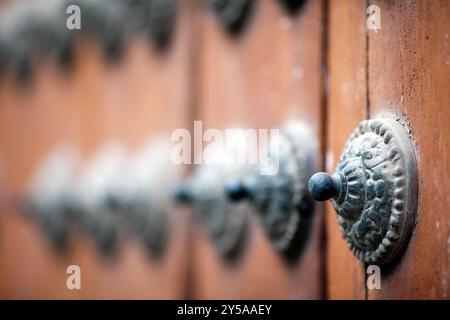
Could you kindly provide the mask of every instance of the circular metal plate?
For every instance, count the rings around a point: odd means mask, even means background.
[[[307,181],[313,169],[311,142],[310,137],[302,126],[293,125],[281,129],[278,140],[272,136],[269,156],[271,163],[278,163],[278,170],[272,175],[263,175],[257,173],[254,196],[254,201],[258,208],[258,212],[263,226],[273,246],[279,251],[287,253],[297,253],[307,235],[308,228],[312,211],[312,203],[307,192]]]
[[[227,178],[239,175],[239,170],[230,168],[224,165],[212,164],[205,164],[197,169],[192,178],[191,190],[194,199],[193,204],[195,212],[198,213],[207,233],[216,248],[220,254],[225,256],[234,254],[240,247],[247,221],[247,216],[248,206],[244,203],[235,204],[230,202],[226,196],[224,189]]]
[[[102,146],[96,153],[84,166],[83,171],[79,179],[76,192],[82,214],[82,226],[94,240],[95,243],[101,254],[106,257],[114,257],[119,250],[122,233],[122,226],[126,217],[126,209],[123,205],[127,199],[126,186],[126,169],[127,159],[125,149],[120,145],[112,143]]]
[[[336,171],[341,182],[340,192],[333,200],[333,205],[338,215],[338,223],[344,238],[348,241],[350,249],[359,259],[367,263],[375,263],[380,264],[390,262],[404,248],[411,234],[417,208],[417,184],[416,161],[414,151],[408,135],[402,125],[394,120],[388,118],[363,121],[354,131],[347,143]]]
[[[68,146],[61,146],[52,151],[39,166],[31,182],[24,200],[23,207],[24,213],[31,217],[36,219],[42,229],[55,248],[60,251],[67,249],[70,231],[76,221],[76,213],[74,209],[72,198],[73,180],[76,173],[76,168],[78,159],[74,150]]]
[[[126,223],[128,228],[135,237],[139,239],[150,253],[155,256],[159,256],[163,254],[167,245],[169,238],[168,232],[170,219],[170,187],[174,182],[179,173],[170,160],[170,145],[163,139],[158,138],[150,141],[129,160],[126,191],[127,195]]]

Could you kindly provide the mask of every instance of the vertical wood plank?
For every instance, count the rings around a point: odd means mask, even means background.
[[[73,72],[69,74],[62,74],[52,62],[38,68],[35,79],[29,88],[19,89],[12,79],[1,79],[0,98],[0,152],[4,160],[5,198],[24,190],[38,163],[59,142],[69,142],[80,149],[83,160],[88,160],[96,150],[104,144],[113,141],[123,143],[132,153],[150,138],[161,134],[168,138],[173,129],[187,126],[186,121],[190,111],[191,88],[190,75],[191,52],[190,1],[180,1],[174,38],[168,51],[158,54],[152,50],[149,41],[133,40],[124,60],[113,66],[106,64],[98,47],[91,43],[81,43],[77,50],[77,62]],[[173,211],[167,250],[160,259],[152,259],[138,242],[127,241],[116,260],[106,261],[100,257],[92,239],[82,234],[76,234],[67,256],[58,257],[47,244],[36,224],[23,219],[9,206],[0,216],[0,298],[67,298],[180,299],[185,297],[186,285],[186,268],[189,251],[187,238],[188,216],[182,213]],[[82,291],[71,291],[66,288],[66,269],[69,264],[79,264],[82,274]]]
[[[244,33],[235,39],[227,34],[211,12],[201,6],[199,11],[198,88],[197,92],[198,110],[196,118],[203,121],[203,129],[216,128],[223,129],[231,127],[278,128],[287,120],[300,119],[307,123],[315,136],[321,135],[321,63],[323,6],[321,1],[308,1],[296,17],[290,17],[282,10],[277,1],[256,1]],[[262,230],[256,217],[252,215],[245,246],[240,257],[232,263],[227,263],[216,252],[200,226],[196,225],[194,230],[193,281],[193,296],[199,299],[234,298],[312,299],[322,297],[321,250],[321,214],[318,208],[310,238],[299,260],[295,265],[288,265],[280,255],[274,251]],[[311,142],[317,146],[317,163],[320,163],[319,143],[318,139]]]
[[[328,44],[328,67],[329,71],[327,119],[327,134],[326,167],[328,172],[334,172],[337,163],[346,141],[353,130],[359,123],[367,117],[366,110],[366,26],[365,1],[353,0],[344,2],[338,1],[329,1]],[[353,255],[347,246],[347,242],[343,239],[336,220],[336,214],[330,203],[326,204],[327,256],[327,297],[331,299],[365,299],[365,272],[363,264]]]
[[[3,75],[0,90],[0,150],[3,160],[4,200],[0,226],[0,297],[5,298],[74,298],[79,297],[80,292],[66,290],[66,269],[70,262],[70,255],[57,255],[36,221],[28,220],[18,212],[17,207],[13,206],[11,200],[25,191],[39,164],[56,145],[65,144],[79,145],[81,134],[80,111],[71,99],[74,93],[71,81],[54,66],[44,61],[36,71],[34,81],[26,87],[19,87],[11,75]]]
[[[410,127],[415,146],[418,165],[419,195],[419,204],[416,224],[408,247],[398,264],[390,267],[381,267],[382,275],[381,290],[370,290],[368,294],[369,299],[448,299],[450,292],[449,212],[450,202],[448,195],[450,184],[448,180],[450,169],[450,128],[448,124],[450,117],[450,90],[450,51],[449,42],[450,26],[448,18],[450,14],[450,3],[446,1],[421,1],[417,0],[406,3],[401,1],[372,1],[381,7],[381,29],[377,32],[369,31],[369,68],[370,112],[372,118],[385,114],[402,118],[406,126]]]
[[[171,130],[186,127],[190,109],[190,93],[191,33],[190,2],[179,1],[178,15],[172,41],[167,51],[156,52],[148,41],[140,38],[132,39],[123,60],[118,65],[107,65],[98,58],[91,66],[89,75],[86,79],[86,91],[90,93],[90,101],[86,102],[93,111],[86,120],[93,128],[91,134],[96,138],[94,151],[111,142],[123,145],[130,154],[136,152],[153,138],[161,137],[169,141]],[[80,260],[91,261],[92,265],[87,275],[94,288],[87,298],[138,299],[184,299],[186,288],[186,270],[189,250],[187,246],[188,216],[175,210],[170,215],[168,246],[161,257],[152,257],[136,239],[125,239],[116,258],[110,261],[100,258],[99,253],[82,246],[78,251]],[[85,47],[85,54],[91,58],[97,54]]]

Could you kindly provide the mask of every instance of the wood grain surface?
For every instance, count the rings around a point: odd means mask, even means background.
[[[213,14],[206,10],[199,10],[198,43],[197,113],[195,118],[203,120],[203,128],[279,128],[285,121],[295,119],[304,121],[315,136],[321,135],[322,99],[321,59],[323,6],[321,1],[309,1],[297,16],[292,17],[286,14],[276,1],[255,1],[255,6],[243,31],[237,38],[226,33]],[[323,297],[322,276],[321,210],[317,209],[310,238],[299,260],[291,266],[274,250],[263,232],[255,215],[251,215],[251,221],[243,251],[236,261],[229,263],[219,256],[204,233],[200,225],[196,225],[194,233],[193,280],[193,297],[200,299],[254,299],[313,299]],[[316,147],[318,168],[321,162],[319,137],[312,144]]]
[[[450,269],[449,233],[450,221],[449,214],[450,200],[448,193],[450,189],[449,177],[450,171],[450,128],[448,124],[450,117],[450,55],[449,42],[450,26],[448,18],[450,11],[450,3],[446,1],[422,1],[418,0],[406,3],[402,1],[373,1],[380,6],[382,29],[377,32],[370,31],[368,51],[369,63],[369,72],[368,76],[370,113],[371,118],[382,116],[399,117],[410,130],[417,155],[419,188],[417,221],[409,244],[399,263],[393,266],[381,268],[382,274],[381,290],[369,290],[368,299],[448,299],[450,295]]]
[[[334,1],[329,1],[328,40],[328,100],[326,112],[327,143],[326,150],[326,168],[329,173],[334,172],[336,165],[339,161],[340,155],[348,138],[356,126],[367,117],[366,94],[366,56],[365,5],[364,1],[355,0],[346,2]],[[365,270],[363,265],[348,249],[347,242],[343,239],[336,220],[336,213],[328,201],[326,208],[327,249],[327,297],[331,299],[365,299]]]
[[[122,60],[113,64],[107,63],[96,44],[87,42],[78,43],[75,65],[71,73],[62,73],[53,62],[42,63],[36,68],[35,77],[28,85],[20,87],[9,74],[2,77],[0,91],[0,152],[3,162],[5,199],[11,199],[16,194],[24,191],[39,162],[58,144],[67,143],[80,150],[83,161],[87,161],[103,145],[112,142],[123,144],[129,153],[137,151],[151,138],[162,137],[169,139],[173,129],[187,126],[192,101],[191,92],[191,7],[188,1],[182,1],[179,7],[174,36],[169,48],[164,52],[154,50],[150,42],[141,38],[130,39]],[[88,236],[76,233],[67,254],[61,256],[55,253],[44,239],[41,231],[33,221],[27,221],[5,202],[6,211],[1,213],[0,236],[0,298],[62,298],[179,299],[185,297],[186,288],[187,260],[189,252],[187,239],[189,222],[187,213],[174,210],[171,215],[167,252],[160,258],[154,258],[136,241],[128,239],[124,242],[117,256],[110,260],[103,259]],[[82,290],[67,290],[66,285],[66,267],[71,264],[80,265],[82,276]]]
[[[50,150],[60,144],[70,143],[74,145],[80,145],[82,136],[81,113],[75,97],[78,91],[77,86],[50,63],[44,63],[36,70],[35,83],[19,87],[14,79],[6,75],[2,79],[0,90],[0,152],[3,162],[3,197],[0,230],[0,297],[5,298],[35,298],[78,297],[80,292],[72,292],[66,289],[66,269],[70,262],[70,256],[57,255],[35,221],[26,219],[13,204],[13,198],[25,191],[34,172]]]
[[[277,1],[256,1],[241,34],[234,36],[228,33],[201,0],[180,1],[174,37],[166,51],[157,53],[145,39],[133,38],[128,42],[123,58],[116,63],[107,63],[97,45],[86,41],[77,44],[75,67],[67,73],[45,58],[35,65],[34,75],[29,83],[19,84],[9,72],[0,76],[0,299],[34,298],[45,299],[111,298],[120,299],[380,299],[449,299],[450,295],[450,196],[450,125],[450,22],[450,1],[352,0],[308,0],[296,14],[288,14]],[[275,251],[263,231],[256,215],[251,215],[242,251],[235,261],[227,261],[217,253],[202,227],[185,209],[174,208],[171,213],[170,236],[166,253],[160,259],[150,256],[135,239],[124,239],[118,255],[112,260],[103,259],[89,237],[81,232],[72,238],[67,253],[57,253],[36,223],[20,214],[13,204],[14,198],[25,190],[40,162],[58,145],[69,144],[80,150],[82,162],[87,161],[103,145],[112,142],[122,143],[131,154],[152,138],[169,135],[176,128],[192,129],[194,119],[203,121],[203,128],[279,128],[288,121],[300,121],[311,131],[317,171],[333,172],[347,139],[360,121],[378,117],[398,117],[410,134],[417,156],[419,186],[417,219],[411,239],[404,253],[394,265],[382,266],[381,290],[367,290],[365,266],[350,251],[338,228],[335,212],[330,204],[316,206],[311,232],[301,255],[291,264]],[[82,273],[82,290],[68,290],[66,268],[72,264],[80,265]],[[381,30],[368,30],[366,24],[368,5],[380,6]],[[10,1],[0,0],[0,7]]]

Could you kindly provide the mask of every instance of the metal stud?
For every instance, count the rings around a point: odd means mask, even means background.
[[[74,1],[70,0],[66,0],[66,6],[75,3],[80,7],[82,16],[82,23],[81,30],[70,30],[74,34],[83,37],[90,37],[94,40],[99,41],[101,47],[108,61],[114,62],[121,58],[125,50],[126,28],[127,19],[126,10],[122,1],[99,0],[95,1],[87,0],[80,0]]]
[[[217,143],[217,148],[210,145],[208,150],[214,150],[224,157],[216,157],[214,152],[205,156],[205,163],[197,167],[190,178],[176,189],[173,196],[178,203],[190,204],[203,226],[208,236],[219,254],[231,260],[237,258],[242,250],[245,237],[245,233],[247,225],[249,206],[245,203],[233,203],[229,201],[224,191],[226,183],[230,178],[240,179],[242,177],[247,175],[251,167],[247,165],[236,163],[232,161],[228,163],[224,162],[216,161],[218,158],[225,159],[227,154],[238,154],[236,152],[246,152],[242,150],[234,150],[232,146],[240,145],[236,142],[227,144],[232,147],[226,150]],[[243,139],[239,139],[240,144],[242,146]]]
[[[153,140],[146,145],[136,154],[129,161],[127,180],[127,225],[132,234],[143,243],[144,247],[154,256],[159,256],[164,252],[168,238],[170,198],[170,186],[176,178],[177,171],[171,164],[169,156],[170,154],[170,146],[162,140]]]
[[[123,233],[121,227],[126,220],[126,208],[125,204],[127,199],[125,174],[126,170],[126,154],[124,149],[119,145],[113,144],[109,144],[104,146],[86,163],[78,182],[76,192],[83,214],[82,226],[92,237],[101,254],[105,257],[114,257],[118,251]]]
[[[222,24],[230,33],[235,35],[240,33],[243,29],[245,25],[250,14],[252,8],[254,4],[254,0],[204,0],[209,7],[213,10],[219,20]]]
[[[168,47],[174,29],[178,0],[95,0],[50,0],[43,3],[23,1],[6,6],[0,16],[0,70],[12,71],[23,84],[27,82],[32,78],[33,64],[40,59],[48,55],[55,59],[64,69],[69,67],[73,64],[75,43],[81,39],[89,38],[98,41],[106,58],[110,62],[117,62],[123,55],[127,40],[132,33],[142,34],[150,39],[157,50],[161,51]],[[81,12],[81,30],[69,30],[66,25],[67,14],[66,10],[69,5],[79,5]]]
[[[72,190],[77,161],[74,151],[68,147],[62,147],[55,150],[42,162],[32,180],[29,188],[25,195],[21,197],[22,201],[19,209],[29,217],[36,220],[39,224],[47,237],[51,242],[54,248],[61,252],[67,249],[70,231],[77,219],[78,212]]]
[[[131,28],[134,32],[142,33],[151,40],[156,49],[162,51],[166,49],[170,43],[171,38],[174,31],[178,4],[178,0],[127,0],[126,4],[128,12],[128,18],[130,22]]]
[[[318,173],[311,177],[309,184],[309,191],[316,200],[322,201],[332,199],[333,206],[337,214],[337,221],[341,231],[354,255],[365,263],[382,264],[394,261],[405,247],[411,234],[415,219],[417,207],[417,171],[415,155],[410,139],[402,125],[394,119],[383,118],[363,121],[354,131],[347,142],[339,163],[334,174],[330,176],[326,173]]]
[[[289,257],[297,256],[308,234],[313,206],[307,192],[307,181],[314,167],[313,158],[313,149],[311,145],[312,138],[306,128],[299,124],[292,124],[282,129],[278,139],[272,139],[268,155],[268,164],[275,170],[264,174],[260,165],[251,175],[242,180],[229,180],[226,187],[226,192],[230,200],[237,202],[246,199],[253,204],[261,221],[262,225],[274,248]]]

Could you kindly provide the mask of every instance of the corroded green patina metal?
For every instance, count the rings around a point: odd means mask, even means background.
[[[309,188],[311,195],[316,199],[321,201],[331,199],[337,214],[337,220],[344,238],[348,241],[349,247],[355,255],[364,262],[380,264],[390,262],[395,259],[407,243],[411,234],[417,208],[417,171],[414,151],[408,135],[402,125],[395,120],[386,118],[364,121],[356,128],[347,143],[338,165],[334,174],[318,173],[311,178]]]

